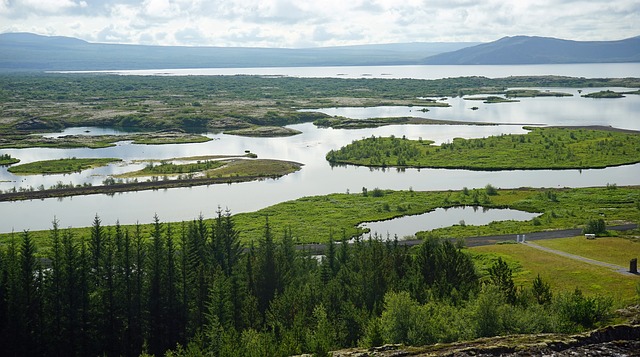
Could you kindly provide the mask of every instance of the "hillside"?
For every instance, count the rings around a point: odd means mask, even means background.
[[[515,64],[542,64],[565,63],[607,63],[640,62],[640,36],[617,41],[575,41],[543,37],[516,36],[512,37],[505,37],[496,41],[460,49],[452,52],[444,53],[428,57],[422,61],[422,64],[437,65],[492,65]]]
[[[212,47],[163,46],[131,45],[92,43],[73,38],[41,36],[29,33],[0,33],[0,71],[31,70],[43,71],[74,70],[160,69],[165,68],[205,68],[252,67],[321,66],[417,64],[425,56],[461,49],[478,43],[411,43],[327,47],[292,49],[286,48]]]

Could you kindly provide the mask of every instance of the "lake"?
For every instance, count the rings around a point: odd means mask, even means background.
[[[383,116],[422,116],[436,119],[502,123],[494,126],[437,125],[395,125],[386,127],[351,130],[321,129],[310,123],[291,125],[293,129],[301,130],[302,134],[284,138],[251,138],[219,134],[206,134],[214,140],[205,143],[170,145],[134,145],[127,141],[105,149],[1,149],[0,154],[8,153],[26,162],[69,157],[121,157],[126,163],[65,175],[50,175],[16,176],[7,172],[6,167],[0,167],[0,189],[43,185],[48,187],[58,182],[78,184],[86,182],[98,185],[109,175],[141,168],[145,163],[131,163],[135,160],[162,159],[200,155],[237,155],[249,150],[260,157],[296,161],[305,164],[300,171],[275,180],[163,190],[39,200],[0,203],[0,232],[49,229],[55,216],[62,227],[89,226],[97,213],[105,224],[114,224],[118,219],[122,224],[149,223],[156,213],[164,221],[190,220],[201,214],[205,217],[212,217],[218,207],[228,208],[234,213],[254,211],[281,202],[307,196],[343,192],[360,192],[363,187],[402,190],[441,190],[485,187],[488,183],[500,188],[535,187],[576,187],[638,184],[640,164],[593,170],[519,170],[498,172],[433,169],[384,170],[350,166],[332,168],[325,160],[326,153],[363,137],[396,135],[416,139],[421,138],[443,143],[456,137],[473,138],[524,132],[520,124],[577,125],[606,125],[639,130],[640,96],[629,96],[619,99],[588,99],[575,96],[562,98],[524,98],[518,103],[484,104],[459,98],[447,98],[451,108],[432,108],[424,114],[415,107],[335,108],[317,109],[331,115],[343,115],[356,118]],[[465,75],[475,67],[492,67],[495,74],[510,71],[514,74],[546,74],[575,75],[576,70],[593,71],[587,77],[637,76],[640,70],[639,64],[604,65],[515,66],[457,66],[458,76]],[[402,74],[416,70],[415,79],[427,73],[407,65],[396,72],[378,67],[359,67],[352,72]],[[72,128],[64,132],[50,135],[119,133],[114,129]],[[344,74],[347,70],[340,68],[318,68],[317,76],[339,69]],[[575,89],[553,89],[577,94]],[[294,68],[287,75],[297,71],[312,71]],[[479,110],[471,111],[470,106],[478,106]],[[464,216],[453,221],[466,220]]]
[[[397,66],[343,66],[321,67],[274,67],[252,68],[207,68],[173,69],[130,70],[108,71],[63,71],[59,73],[110,73],[122,75],[149,75],[170,76],[193,75],[247,75],[284,76],[314,78],[397,78],[438,79],[451,77],[480,76],[495,78],[513,76],[552,75],[591,78],[613,78],[636,77],[640,72],[640,63],[598,63],[596,64],[556,64],[534,65],[417,65]]]

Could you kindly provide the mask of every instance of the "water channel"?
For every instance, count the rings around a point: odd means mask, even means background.
[[[0,166],[0,190],[41,185],[48,187],[58,182],[78,184],[86,182],[98,185],[108,176],[142,167],[145,163],[133,163],[134,160],[164,159],[201,155],[237,155],[249,150],[260,157],[296,161],[304,164],[302,170],[279,179],[242,183],[114,194],[0,203],[0,232],[48,229],[55,216],[63,227],[89,226],[97,213],[105,224],[113,224],[118,220],[123,224],[148,223],[156,213],[163,221],[189,220],[198,216],[211,217],[218,207],[228,208],[234,213],[254,211],[277,203],[302,197],[340,192],[360,192],[362,187],[402,190],[441,190],[484,187],[487,183],[502,188],[529,187],[576,187],[638,184],[640,164],[593,170],[518,170],[497,172],[435,169],[382,170],[350,166],[332,168],[325,160],[326,153],[363,137],[396,135],[414,139],[422,138],[444,143],[456,137],[473,138],[512,133],[525,133],[521,124],[578,125],[609,125],[622,128],[640,130],[640,96],[630,95],[621,99],[595,100],[575,96],[562,98],[524,98],[518,103],[487,104],[455,98],[447,98],[450,108],[432,108],[424,114],[417,107],[339,108],[323,108],[324,113],[359,118],[382,116],[421,116],[437,119],[502,123],[494,126],[436,125],[402,125],[352,130],[321,129],[309,123],[290,126],[303,134],[285,138],[251,138],[212,133],[208,134],[213,140],[205,143],[170,145],[137,145],[123,141],[113,147],[101,149],[1,149],[0,154],[8,153],[26,162],[69,157],[120,157],[125,162],[69,175],[51,175],[15,176]],[[118,133],[111,129],[73,128],[61,134],[87,134]],[[462,220],[471,225],[470,215],[452,218],[454,224]],[[552,89],[576,94],[576,89]],[[470,106],[478,106],[479,110],[471,111]],[[405,233],[389,232],[400,235]]]

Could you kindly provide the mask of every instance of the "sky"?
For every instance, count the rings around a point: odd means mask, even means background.
[[[524,35],[553,37],[576,40],[616,40],[640,35],[640,0],[380,0],[374,1],[352,0],[127,0],[0,0],[0,32],[30,32],[43,35],[76,37],[90,42],[158,45],[223,46],[298,48],[347,45],[418,42],[490,42],[506,36]]]

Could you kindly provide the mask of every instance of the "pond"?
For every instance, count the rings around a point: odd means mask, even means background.
[[[456,225],[484,225],[496,221],[504,221],[508,220],[519,221],[529,221],[540,214],[508,209],[490,209],[474,206],[465,206],[463,207],[440,208],[418,215],[405,216],[383,221],[371,222],[366,222],[359,225],[360,228],[369,229],[371,234],[376,233],[384,239],[388,237],[392,238],[397,235],[399,239],[409,236],[413,236],[417,231],[424,231]]]

